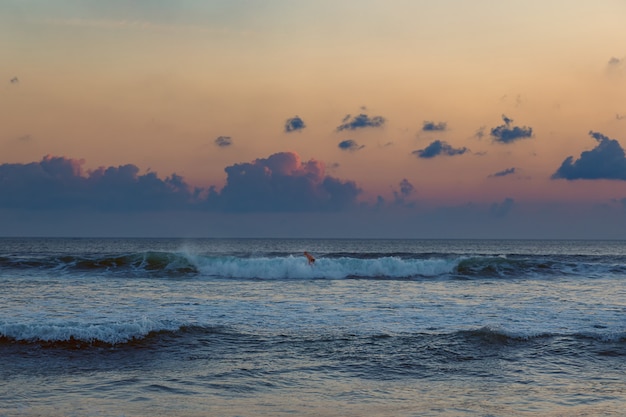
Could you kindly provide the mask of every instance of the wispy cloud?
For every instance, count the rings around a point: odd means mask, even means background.
[[[218,136],[214,141],[215,144],[219,147],[228,147],[232,145],[233,143],[232,138],[229,136]]]
[[[355,141],[351,139],[341,141],[338,145],[339,148],[343,150],[350,151],[357,151],[365,147],[365,145],[360,145]]]
[[[366,128],[377,127],[381,127],[385,124],[386,120],[383,116],[375,116],[371,117],[366,114],[362,113],[356,116],[352,116],[349,114],[345,116],[341,123],[336,129],[336,131],[350,130],[354,130]]]
[[[495,202],[490,206],[490,213],[493,217],[500,218],[504,217],[510,213],[514,206],[515,201],[511,198],[507,197],[503,201],[499,203]]]
[[[420,150],[416,150],[411,153],[415,155],[420,158],[432,158],[443,155],[450,156],[461,155],[469,151],[466,147],[458,148],[454,148],[450,145],[444,141],[439,140],[435,140],[425,148]]]
[[[623,64],[623,60],[615,57],[613,57],[608,61],[607,65],[610,67],[617,67]]]
[[[516,174],[516,168],[514,167],[506,169],[499,171],[493,174],[489,175],[489,177],[502,177],[514,174],[515,172]]]
[[[399,191],[393,189],[394,199],[394,204],[396,205],[412,207],[415,205],[415,202],[408,199],[415,193],[415,188],[411,182],[407,179],[403,178],[398,185],[399,187]]]
[[[477,129],[474,135],[474,137],[478,139],[482,139],[485,135],[486,126],[482,126],[481,127]]]
[[[611,57],[607,64],[606,71],[609,76],[616,76],[618,77],[626,74],[626,58]]]

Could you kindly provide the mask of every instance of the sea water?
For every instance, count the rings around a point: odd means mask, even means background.
[[[626,416],[626,241],[556,241],[200,239],[5,239],[0,239],[0,416],[553,416]],[[311,266],[302,254],[306,250],[318,259]]]

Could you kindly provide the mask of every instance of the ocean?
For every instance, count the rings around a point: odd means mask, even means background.
[[[0,416],[471,416],[626,416],[626,241],[582,241],[238,239],[87,239],[1,238],[0,243]],[[304,250],[318,259],[309,266]]]

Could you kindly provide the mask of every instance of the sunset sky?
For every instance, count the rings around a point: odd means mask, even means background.
[[[626,3],[622,0],[465,1],[461,0],[315,0],[181,0],[1,0],[0,11],[0,236],[352,237],[453,238],[626,238]]]

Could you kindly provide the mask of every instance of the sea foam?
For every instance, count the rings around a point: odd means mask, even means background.
[[[354,278],[398,278],[431,277],[454,272],[459,261],[454,259],[403,259],[399,257],[384,257],[369,259],[360,259],[347,257],[335,258],[319,258],[313,265],[309,265],[301,257],[288,256],[280,257],[239,258],[235,257],[213,258],[194,258],[201,275],[232,278],[269,279],[326,278],[331,279]]]
[[[143,338],[152,332],[163,331],[173,331],[179,329],[178,325],[171,323],[143,318],[144,319],[122,322],[98,323],[100,324],[56,321],[51,322],[14,324],[0,322],[0,337],[19,342],[61,342],[78,341],[86,343],[103,343],[112,345],[126,343],[130,341]]]

